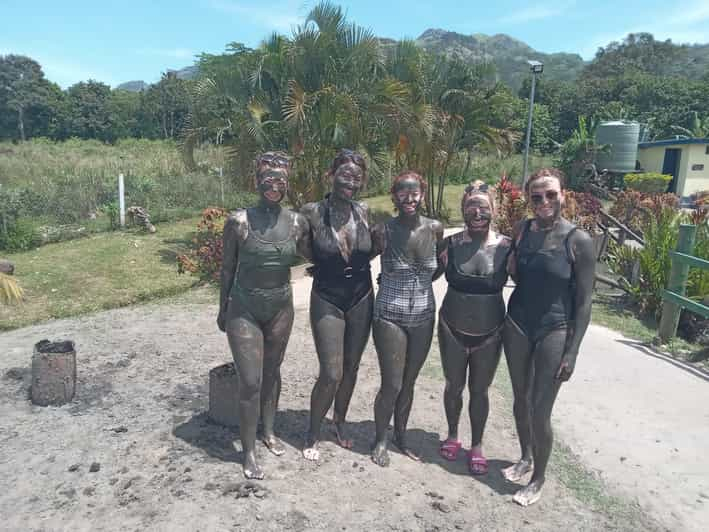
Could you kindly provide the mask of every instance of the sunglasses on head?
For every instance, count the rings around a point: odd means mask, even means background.
[[[258,158],[258,165],[265,164],[272,166],[286,167],[290,166],[291,159],[285,156],[276,154],[265,154]]]
[[[486,182],[481,184],[472,184],[467,186],[465,190],[466,195],[475,192],[480,192],[485,193],[489,191],[489,186]]]
[[[535,193],[530,195],[531,202],[535,204],[541,204],[545,197],[549,201],[554,201],[558,199],[558,192],[553,190],[549,190],[543,194]]]

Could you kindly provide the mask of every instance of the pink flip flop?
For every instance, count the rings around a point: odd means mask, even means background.
[[[468,467],[471,475],[484,475],[488,473],[488,463],[485,457],[481,455],[473,454],[472,450],[467,452]]]
[[[458,440],[447,439],[441,443],[439,450],[439,454],[445,459],[451,461],[455,461],[462,446],[462,443]]]

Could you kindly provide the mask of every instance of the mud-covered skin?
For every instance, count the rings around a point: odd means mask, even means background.
[[[274,420],[281,388],[280,368],[285,352],[293,322],[294,311],[290,291],[290,265],[277,269],[250,269],[246,272],[239,272],[239,284],[257,293],[261,289],[265,295],[258,303],[259,312],[272,316],[267,322],[257,321],[240,297],[231,297],[235,278],[239,268],[239,252],[252,230],[257,238],[266,242],[282,242],[295,237],[298,253],[307,257],[309,253],[309,229],[307,221],[303,216],[280,207],[279,203],[285,195],[288,173],[286,168],[259,167],[257,187],[261,197],[257,207],[237,210],[226,219],[223,236],[223,262],[221,272],[220,311],[217,319],[219,328],[226,332],[239,377],[239,405],[240,433],[244,454],[244,473],[247,478],[262,479],[264,474],[258,463],[255,451],[257,426],[260,416],[263,423],[263,443],[275,454],[283,454],[283,446],[273,433]],[[269,299],[269,293],[287,296]]]
[[[524,507],[539,500],[545,479],[545,473],[553,442],[550,417],[561,383],[569,379],[573,372],[580,345],[590,321],[592,292],[594,278],[595,260],[591,238],[587,233],[579,229],[571,231],[574,226],[560,216],[564,193],[557,178],[550,176],[533,181],[527,192],[535,217],[530,225],[527,237],[533,250],[552,250],[564,246],[567,238],[574,280],[573,326],[561,328],[542,333],[535,342],[529,336],[537,331],[525,331],[508,316],[503,332],[504,348],[514,392],[514,414],[522,456],[519,462],[502,471],[507,480],[518,482],[529,470],[533,471],[529,485],[521,489],[513,499]],[[518,265],[513,254],[510,258],[509,269],[513,278],[518,279]],[[515,228],[513,239],[518,244],[527,221],[523,221]]]
[[[378,357],[381,374],[381,385],[374,404],[376,435],[371,458],[377,464],[384,467],[389,465],[387,446],[387,432],[390,420],[394,415],[394,444],[406,455],[418,461],[417,455],[408,447],[406,440],[406,430],[414,393],[415,382],[428,354],[433,334],[434,320],[428,320],[416,326],[405,326],[380,318],[374,318],[372,325],[373,338]],[[405,259],[413,263],[422,262],[430,253],[433,246],[437,251],[443,240],[443,225],[438,221],[419,216],[419,212],[424,196],[420,183],[416,179],[406,178],[396,184],[392,193],[392,199],[399,213],[395,221],[390,224],[391,230],[387,231],[384,224],[378,224],[372,229],[373,256],[379,254],[388,246],[395,246]],[[440,267],[434,275],[434,279],[443,272]],[[392,241],[388,241],[387,234]]]
[[[458,440],[458,427],[462,405],[462,395],[467,383],[470,399],[468,410],[471,424],[471,448],[480,452],[484,429],[489,411],[488,389],[494,376],[501,353],[502,341],[498,331],[504,321],[505,307],[501,292],[494,294],[463,292],[449,286],[439,314],[438,333],[442,365],[446,382],[444,393],[444,403],[448,427],[448,440]],[[449,259],[448,249],[453,246],[455,252],[450,254],[457,268],[464,274],[488,277],[505,270],[511,241],[507,238],[490,231],[476,232],[467,230],[446,239],[447,244],[440,261],[446,265]],[[468,348],[455,332],[474,337],[489,338],[477,343],[479,347]]]
[[[308,460],[319,460],[318,444],[321,439],[321,424],[334,400],[334,411],[335,437],[342,447],[351,448],[353,443],[345,434],[345,420],[356,381],[362,355],[370,333],[374,298],[372,290],[353,306],[345,311],[319,295],[313,286],[310,302],[310,322],[319,362],[320,371],[311,394],[310,424],[303,453]],[[368,210],[366,204],[350,200],[359,192],[363,177],[363,170],[352,162],[338,166],[333,177],[333,190],[328,198],[320,202],[306,204],[301,210],[310,225],[311,239],[325,231],[334,233],[339,250],[345,262],[349,262],[352,252],[358,241],[358,233],[369,239]],[[329,209],[329,226],[327,225],[326,209]],[[350,282],[346,278],[341,282]]]

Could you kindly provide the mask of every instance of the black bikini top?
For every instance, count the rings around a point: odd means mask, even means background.
[[[486,274],[472,274],[464,273],[460,268],[455,256],[454,250],[458,246],[449,239],[447,249],[447,253],[448,257],[445,275],[449,285],[457,291],[469,294],[496,294],[502,291],[507,281],[508,275],[506,265],[511,248],[507,246],[504,247],[498,246],[496,250],[491,272]],[[497,257],[497,254],[502,252],[506,255],[501,259]]]
[[[327,197],[323,202],[324,212],[323,223],[314,230],[312,235],[313,265],[311,272],[316,277],[339,277],[350,278],[356,276],[368,276],[370,269],[370,256],[372,245],[370,233],[366,221],[362,218],[361,207],[355,202],[351,202],[352,211],[356,226],[356,235],[354,244],[348,261],[345,260],[341,252],[336,233],[332,229],[329,203]]]

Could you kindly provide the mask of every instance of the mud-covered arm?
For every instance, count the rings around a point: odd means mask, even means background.
[[[437,268],[433,276],[433,282],[437,279],[444,273],[445,269],[445,264],[441,263],[440,257],[445,245],[444,232],[444,228],[442,223],[436,220],[432,221],[432,228],[434,232],[436,240],[436,255],[439,259],[438,261]]]
[[[500,241],[497,245],[499,251],[504,259],[503,263],[500,266],[499,263],[495,265],[495,268],[505,268],[505,272],[509,278],[509,269],[510,257],[512,254],[512,239],[508,237],[501,235]],[[507,281],[507,278],[505,278],[505,285]]]
[[[527,223],[525,219],[516,224],[512,231],[511,242],[511,249],[507,261],[507,270],[509,275],[516,283],[518,280],[516,268],[516,250],[519,243],[524,226]]]
[[[370,255],[370,260],[381,254],[384,250],[386,246],[386,231],[383,223],[378,223],[370,230],[370,234],[372,243],[372,247]]]
[[[569,243],[573,254],[573,264],[576,288],[575,295],[574,323],[573,334],[568,343],[556,377],[563,381],[568,380],[573,372],[581,343],[589,324],[591,318],[592,296],[595,273],[595,259],[592,238],[584,231],[578,230],[572,235]]]
[[[222,265],[220,273],[220,303],[217,321],[220,330],[224,331],[226,314],[229,302],[229,296],[235,276],[238,259],[239,242],[241,241],[245,227],[241,220],[245,216],[245,212],[238,211],[229,215],[225,223],[223,234]]]
[[[296,218],[295,222],[297,227],[297,251],[299,255],[309,261],[312,261],[312,239],[309,218],[306,212],[300,211],[302,212],[296,214]]]

